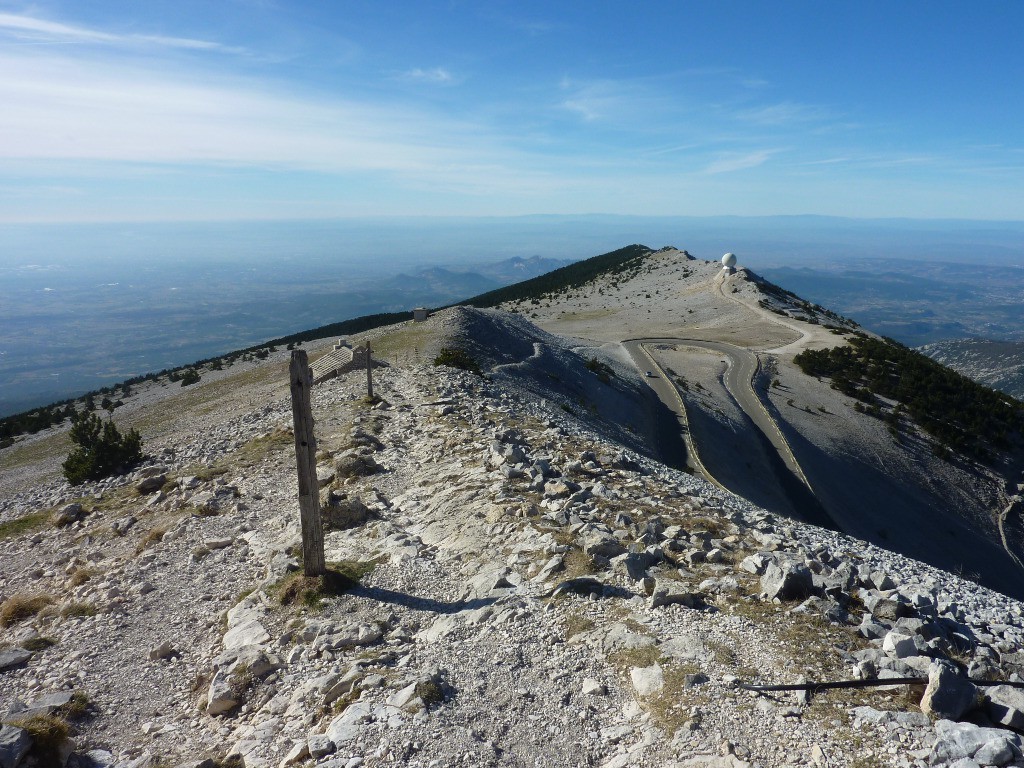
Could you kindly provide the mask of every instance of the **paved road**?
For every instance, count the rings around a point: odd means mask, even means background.
[[[709,481],[720,487],[724,488],[702,464],[690,431],[685,406],[677,389],[643,345],[641,340],[627,340],[621,344],[630,355],[638,369],[642,371],[657,371],[657,377],[645,379],[662,402],[677,416],[687,451],[687,462],[691,469]]]
[[[788,469],[806,486],[810,488],[808,481],[774,420],[769,415],[762,403],[753,390],[751,382],[759,364],[756,355],[747,349],[725,343],[686,338],[645,338],[623,341],[623,345],[641,370],[651,370],[651,359],[645,347],[658,344],[694,346],[711,350],[720,355],[727,364],[727,369],[724,379],[725,386],[739,406],[765,435]],[[646,379],[664,403],[678,413],[682,407],[676,388],[659,366],[657,378]],[[697,453],[688,434],[688,447],[692,453]],[[698,471],[703,471],[702,467],[697,466]]]

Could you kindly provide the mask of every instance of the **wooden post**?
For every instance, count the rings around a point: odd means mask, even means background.
[[[371,354],[371,347],[370,342],[368,339],[365,346],[366,350],[366,366],[367,388],[367,394],[368,400],[372,402],[374,398],[372,377]]]
[[[316,471],[316,441],[314,433],[310,397],[312,385],[312,375],[305,350],[293,350],[291,354],[290,371],[290,382],[296,455],[304,569],[305,576],[319,576],[325,573],[324,543],[319,504],[319,487]]]

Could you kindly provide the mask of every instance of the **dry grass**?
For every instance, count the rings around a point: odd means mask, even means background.
[[[19,536],[33,531],[44,526],[50,515],[50,510],[45,510],[28,514],[18,518],[4,522],[0,522],[0,541],[5,539]]]
[[[415,323],[410,322],[382,336],[372,342],[374,356],[386,359],[395,363],[429,363],[428,356],[428,349],[436,337],[436,333],[429,324]]]
[[[627,673],[630,668],[637,667],[649,667],[663,660],[663,656],[656,646],[652,645],[646,647],[626,649],[615,651],[608,655],[609,662]]]
[[[69,578],[68,584],[72,587],[77,587],[85,583],[95,576],[99,574],[100,570],[89,568],[76,568]]]
[[[201,481],[208,482],[241,468],[250,468],[260,463],[273,453],[292,447],[294,443],[293,432],[289,429],[277,429],[272,432],[252,439],[240,446],[237,450],[222,457],[208,465],[189,467],[179,473],[183,476],[192,475]]]
[[[294,447],[294,435],[292,429],[276,429],[270,433],[252,439],[241,446],[232,456],[236,461],[240,461],[243,466],[251,466],[261,462],[269,455],[274,452]]]
[[[573,548],[564,554],[564,579],[571,579],[596,573],[597,569],[591,557],[579,549]]]
[[[320,608],[323,600],[345,593],[356,586],[361,578],[373,570],[378,561],[361,562],[357,561],[342,561],[327,564],[326,572],[323,576],[309,577],[300,572],[290,574],[270,589],[276,594],[281,605],[300,605],[314,610]]]
[[[65,618],[74,617],[89,617],[97,615],[99,611],[95,603],[87,601],[73,601],[62,606],[59,611],[60,615]]]
[[[428,708],[433,704],[438,704],[444,702],[444,692],[442,686],[437,682],[433,680],[427,680],[416,683],[415,692]]]
[[[27,650],[34,652],[42,651],[56,644],[56,641],[48,637],[39,636],[23,641],[20,645]]]
[[[737,657],[734,649],[724,643],[716,641],[708,641],[707,646],[711,652],[712,657],[719,665],[732,668],[737,666]]]
[[[239,389],[279,382],[280,389],[287,391],[288,381],[288,362],[273,362],[259,365],[249,370],[231,374],[219,380],[210,382],[205,380],[197,386],[178,389],[177,385],[170,385],[176,390],[174,394],[141,409],[127,425],[136,428],[145,435],[172,427],[177,422],[180,413],[186,411],[197,415],[218,411],[225,400],[232,404]]]
[[[136,548],[136,554],[140,554],[148,548],[158,542],[162,540],[163,536],[170,530],[164,526],[157,526],[150,530],[140,541]]]
[[[852,628],[840,626],[817,614],[792,613],[784,611],[771,604],[755,599],[739,599],[726,602],[722,608],[730,613],[743,616],[758,625],[760,632],[771,638],[772,645],[779,648],[792,648],[796,656],[784,671],[788,674],[804,674],[813,679],[837,679],[848,674],[846,669],[833,652],[800,652],[819,649],[828,651],[837,646],[851,651],[868,647],[869,642],[854,632]]]
[[[696,517],[691,517],[686,520],[686,528],[691,531],[697,531],[702,529],[709,533],[713,538],[722,538],[730,534],[730,525],[727,521],[703,515]]]
[[[138,493],[132,485],[104,491],[100,499],[90,496],[76,497],[72,502],[81,504],[87,516],[99,511],[120,511],[130,504],[137,503]]]
[[[31,753],[35,758],[39,766],[51,766],[64,765],[60,758],[62,745],[69,739],[71,728],[68,722],[63,718],[52,715],[38,715],[22,720],[13,720],[10,724],[27,731],[32,738],[32,748]]]
[[[228,467],[219,463],[213,465],[194,468],[190,468],[189,473],[193,475],[201,481],[208,482],[216,478],[225,474],[229,471]]]
[[[0,473],[18,468],[31,466],[52,458],[66,455],[72,446],[66,430],[48,436],[18,443],[0,453]]]
[[[16,594],[4,601],[0,606],[0,626],[7,627],[36,615],[46,607],[54,603],[54,597],[44,594]]]
[[[592,618],[577,613],[570,613],[565,618],[564,623],[565,637],[568,639],[593,629],[596,625]]]
[[[685,688],[686,675],[695,674],[701,671],[697,665],[692,663],[680,664],[670,662],[662,665],[664,680],[664,686],[661,691],[645,700],[645,707],[655,722],[668,734],[674,734],[690,717],[690,711],[694,706],[708,703],[708,696],[698,688]]]
[[[90,700],[87,695],[81,692],[75,692],[69,702],[58,710],[60,715],[69,720],[75,720],[84,717],[89,711],[92,705]]]

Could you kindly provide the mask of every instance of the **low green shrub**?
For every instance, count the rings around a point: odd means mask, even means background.
[[[62,465],[64,477],[74,486],[89,480],[96,480],[128,469],[142,459],[141,436],[134,428],[123,435],[111,420],[104,422],[95,413],[83,412],[74,414],[70,437],[75,446]]]
[[[608,385],[612,376],[614,376],[614,371],[610,366],[596,358],[591,357],[586,364],[586,368],[595,374],[599,380]]]
[[[456,348],[442,348],[432,363],[436,366],[446,366],[468,371],[481,376],[482,371],[478,363],[469,353],[462,349]]]

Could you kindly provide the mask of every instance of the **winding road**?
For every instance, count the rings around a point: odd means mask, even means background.
[[[677,414],[683,426],[684,436],[694,469],[707,479],[720,487],[724,487],[701,462],[699,449],[690,430],[685,403],[676,385],[658,362],[649,346],[658,344],[690,346],[705,349],[718,355],[727,366],[722,382],[729,395],[768,441],[788,471],[804,487],[795,494],[804,498],[803,507],[812,506],[823,512],[814,497],[813,489],[779,426],[755,391],[753,381],[760,367],[760,360],[755,352],[729,343],[685,336],[629,339],[620,342],[640,371],[656,372],[655,376],[646,378],[647,382],[666,406]],[[777,319],[761,308],[753,306],[723,290],[729,275],[721,274],[714,279],[713,288],[723,299],[742,305],[754,315],[798,333],[798,339],[773,351],[786,350],[802,344],[809,336],[806,330]]]
[[[780,430],[753,389],[752,381],[759,367],[758,357],[749,350],[726,343],[679,337],[675,338],[648,338],[628,340],[621,343],[641,370],[651,370],[648,365],[653,366],[658,372],[656,377],[647,379],[648,384],[653,388],[663,402],[685,419],[685,406],[675,385],[646,347],[655,344],[680,344],[708,349],[722,356],[728,363],[723,383],[738,405],[764,434],[782,459],[788,469],[810,488],[808,481]],[[697,457],[694,463],[699,463],[699,453],[688,439],[688,449]],[[703,466],[695,466],[710,479],[714,480]]]

